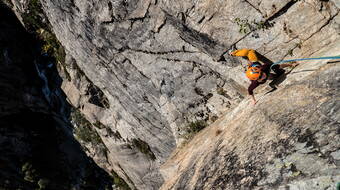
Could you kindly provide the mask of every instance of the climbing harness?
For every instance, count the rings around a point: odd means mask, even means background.
[[[293,59],[287,60],[283,60],[276,62],[273,64],[272,64],[270,68],[271,68],[275,65],[281,64],[283,63],[297,61],[312,60],[327,59],[340,59],[340,56],[331,56],[329,57],[323,57],[307,58]]]

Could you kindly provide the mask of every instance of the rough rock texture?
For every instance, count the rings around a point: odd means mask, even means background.
[[[94,3],[79,1],[74,1],[74,5],[57,2],[42,1],[45,12],[51,23],[58,38],[64,46],[69,56],[84,73],[91,83],[100,88],[111,105],[107,108],[98,106],[88,101],[79,85],[84,86],[76,76],[70,82],[64,81],[64,89],[73,101],[74,105],[78,106],[92,123],[98,121],[107,127],[97,130],[108,149],[108,159],[114,170],[132,180],[134,185],[141,189],[157,188],[162,184],[163,180],[158,170],[161,163],[165,161],[178,142],[185,126],[189,121],[207,120],[214,115],[220,115],[232,105],[236,104],[242,97],[239,90],[233,86],[243,89],[234,81],[223,76],[216,70],[228,70],[229,66],[212,60],[221,58],[224,48],[216,42],[205,35],[186,27],[179,19],[163,12],[155,2],[128,3],[103,1]],[[130,146],[135,138],[146,142],[155,158],[151,159],[140,151],[136,146]],[[215,90],[219,87],[228,89],[224,96],[218,95]],[[66,68],[71,76],[77,71],[68,68],[71,63],[66,62]],[[121,138],[113,138],[107,131],[118,132]],[[199,50],[185,41],[193,41]],[[163,24],[167,18],[169,24]],[[215,100],[208,100],[214,95]],[[213,109],[218,106],[222,109]]]
[[[46,189],[55,190],[112,189],[112,178],[102,169],[97,166],[92,159],[87,156],[77,141],[72,137],[72,126],[65,118],[68,112],[65,96],[60,91],[61,80],[55,67],[50,65],[45,58],[40,56],[38,49],[40,44],[31,34],[27,33],[10,9],[6,7],[0,1],[0,86],[1,90],[0,97],[0,189],[5,190],[23,189],[23,190]],[[48,82],[42,79],[50,79]]]
[[[80,110],[90,122],[99,124],[95,129],[100,136],[107,150],[107,158],[95,161],[108,171],[114,170],[126,180],[130,186],[140,189],[158,189],[164,181],[159,169],[160,165],[165,162],[175,148],[182,143],[189,123],[203,120],[209,123],[234,109],[246,95],[246,89],[248,82],[244,76],[242,65],[239,60],[224,54],[232,45],[238,48],[251,47],[272,61],[293,57],[307,57],[315,55],[328,55],[325,48],[334,45],[339,38],[340,23],[339,4],[336,0],[325,1],[311,0],[284,0],[280,1],[260,0],[233,0],[223,1],[201,0],[95,0],[87,1],[81,0],[63,1],[41,0],[44,11],[57,37],[65,48],[67,55],[61,76],[70,76],[63,83],[63,88],[67,95],[70,103]],[[96,158],[96,149],[89,148],[89,154]],[[236,154],[229,159],[239,160]],[[13,3],[15,7],[21,7],[17,3]],[[309,70],[301,73],[301,77]]]
[[[340,112],[339,95],[340,65],[338,61],[326,65],[322,62],[318,61],[310,64],[318,68],[308,73],[310,65],[301,65],[295,69],[277,91],[267,95],[266,90],[260,94],[260,100],[256,106],[251,106],[249,101],[244,100],[232,111],[201,132],[186,146],[174,152],[170,159],[161,167],[166,180],[161,189],[268,189],[325,189],[330,190],[335,188],[340,179],[340,159],[339,155],[340,139]],[[338,42],[337,47],[333,47],[328,51],[335,51],[339,54],[340,47]],[[302,72],[306,72],[304,78],[299,80]]]

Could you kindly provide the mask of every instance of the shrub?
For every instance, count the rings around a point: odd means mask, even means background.
[[[111,173],[113,178],[113,182],[119,189],[124,190],[130,190],[130,188],[126,182],[120,177],[119,178],[118,174],[113,171]]]
[[[245,19],[235,18],[234,21],[239,27],[239,33],[244,34],[246,34],[251,31],[256,30],[263,30],[268,29],[268,28],[273,26],[273,24],[266,21],[261,21],[257,22],[254,20],[250,23],[248,19]]]
[[[29,4],[28,5],[28,9],[22,16],[23,21],[27,29],[31,31],[34,31],[40,28],[46,28],[47,26],[47,24],[43,22],[44,18],[44,14],[39,0],[30,0]]]
[[[75,131],[75,135],[81,140],[88,143],[92,143],[96,145],[97,145],[103,142],[102,141],[98,134],[94,130],[89,127],[85,126],[78,126]]]
[[[235,18],[235,20],[234,20],[239,27],[239,31],[241,34],[245,34],[251,31],[251,26],[248,21],[248,19],[245,19]]]
[[[100,137],[95,130],[90,122],[81,114],[79,110],[73,109],[71,112],[70,118],[77,126],[75,130],[75,133],[76,137],[83,141],[87,143],[92,143],[96,145],[100,144],[104,144],[103,143]]]
[[[188,141],[193,138],[193,136],[203,129],[207,126],[207,124],[204,120],[200,120],[198,121],[192,122],[187,125],[184,129],[185,129],[185,134],[181,136],[187,141]]]
[[[46,53],[50,56],[54,57],[59,67],[62,67],[68,80],[70,80],[70,76],[66,69],[64,65],[65,61],[65,51],[63,47],[56,37],[53,33],[48,22],[47,23],[47,18],[44,14],[42,7],[39,0],[30,0],[28,5],[28,9],[22,16],[23,21],[25,26],[29,32],[34,33],[38,38],[41,44],[41,49],[42,53]]]
[[[206,122],[202,120],[194,122],[192,122],[187,126],[186,131],[189,133],[197,133],[203,129],[207,126]]]
[[[24,175],[24,180],[32,183],[36,183],[34,182],[37,181],[38,175],[36,169],[34,169],[32,163],[28,162],[26,162],[22,167],[22,169],[21,169]]]

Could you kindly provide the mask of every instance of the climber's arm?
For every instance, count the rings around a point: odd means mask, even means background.
[[[258,102],[257,101],[254,96],[253,94],[251,95],[249,96],[251,96],[253,105],[254,105]]]
[[[249,87],[248,88],[248,93],[251,97],[253,104],[254,106],[257,102],[254,95],[253,91],[256,87],[260,85],[258,82],[259,81],[251,81],[251,83]]]

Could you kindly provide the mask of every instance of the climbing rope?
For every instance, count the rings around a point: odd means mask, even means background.
[[[327,59],[340,59],[340,56],[331,56],[329,57],[323,57],[307,58],[293,59],[287,60],[283,60],[276,62],[273,64],[272,64],[270,68],[271,68],[275,65],[281,64],[283,63],[297,61],[312,60]]]

